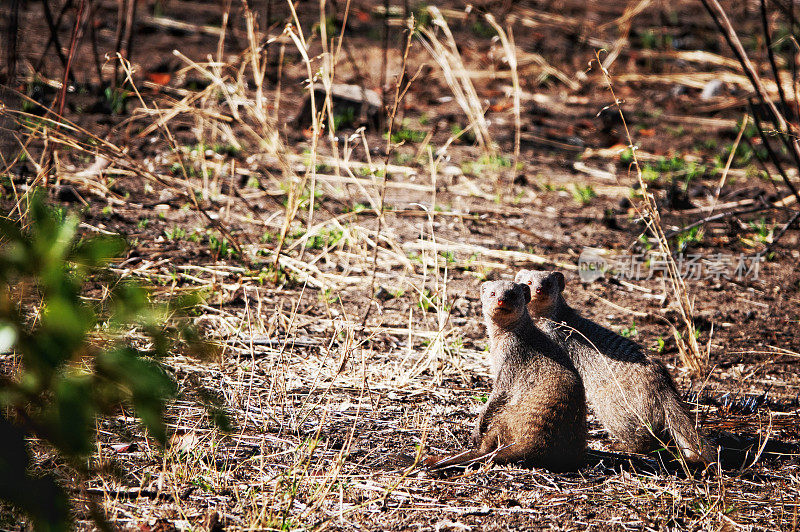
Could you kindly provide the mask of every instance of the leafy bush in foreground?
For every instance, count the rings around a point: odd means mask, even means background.
[[[60,530],[70,527],[69,499],[50,473],[42,474],[32,472],[28,438],[37,438],[84,474],[92,467],[88,459],[95,446],[95,418],[126,403],[131,404],[149,434],[163,444],[167,437],[163,418],[166,401],[176,393],[176,382],[158,363],[178,336],[189,338],[185,331],[165,328],[173,310],[167,306],[153,306],[141,285],[116,279],[108,268],[109,261],[120,256],[126,245],[121,237],[95,236],[83,238],[78,235],[78,219],[47,206],[39,193],[30,196],[27,225],[0,218],[0,360],[5,359],[0,377],[0,498],[30,515],[38,530]],[[99,299],[88,298],[87,287],[94,287]]]

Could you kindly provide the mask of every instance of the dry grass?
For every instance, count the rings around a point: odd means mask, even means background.
[[[556,254],[543,251],[559,242],[509,222],[505,216],[516,208],[511,184],[499,194],[486,193],[485,180],[462,177],[450,187],[440,175],[458,134],[439,143],[429,135],[411,163],[393,163],[391,133],[382,157],[372,156],[381,139],[364,131],[336,132],[331,88],[339,76],[344,33],[329,36],[323,1],[316,32],[290,2],[292,19],[279,35],[270,37],[245,4],[245,49],[232,59],[222,55],[228,24],[217,29],[220,43],[216,57],[199,60],[174,52],[183,65],[179,75],[202,78],[208,86],[151,101],[138,93],[139,105],[127,124],[143,138],[158,134],[163,148],[157,157],[142,162],[123,147],[60,116],[57,122],[7,108],[26,129],[19,145],[37,174],[31,185],[48,183],[54,172],[37,150],[83,154],[105,163],[82,170],[54,160],[59,184],[72,184],[88,198],[102,198],[121,213],[134,207],[113,191],[112,180],[140,179],[147,198],[188,235],[200,235],[193,249],[211,246],[208,230],[219,231],[215,258],[171,264],[181,251],[162,256],[160,249],[178,238],[143,236],[141,259],[116,265],[118,274],[150,280],[158,297],[199,289],[207,298],[196,321],[219,346],[220,356],[214,364],[199,364],[178,354],[169,361],[179,380],[196,380],[223,397],[236,428],[226,435],[213,427],[194,398],[183,397],[170,410],[171,446],[165,450],[150,447],[129,414],[101,421],[97,459],[123,471],[88,479],[75,501],[95,496],[116,526],[135,528],[163,516],[180,528],[207,528],[214,513],[228,529],[266,530],[418,528],[430,524],[439,529],[480,528],[488,523],[506,527],[734,529],[751,526],[796,530],[800,479],[795,465],[780,472],[763,465],[768,442],[797,436],[796,410],[733,416],[707,404],[695,405],[705,423],[719,429],[752,433],[758,442],[741,470],[709,470],[695,477],[644,458],[646,468],[631,457],[607,457],[570,476],[506,467],[485,467],[440,480],[392,461],[398,452],[419,457],[426,449],[460,450],[490,377],[484,359],[485,339],[469,332],[479,318],[471,290],[485,277],[512,276],[515,268],[536,265],[576,270],[569,245]],[[516,57],[527,58],[573,92],[581,85],[543,60],[531,59],[515,44],[512,22],[529,29],[545,24],[578,29],[581,19],[523,7],[503,23],[487,19],[499,38],[510,71],[514,146],[499,146],[470,66],[461,53],[449,23],[464,15],[430,6],[432,25],[418,27],[418,41],[404,40],[394,52],[404,74],[407,63],[429,54],[467,120],[482,153],[490,158],[510,152],[517,170],[525,100]],[[282,76],[274,85],[264,82],[271,54],[296,54],[300,63],[280,68],[303,72],[303,93],[315,109],[304,154],[287,139],[277,116],[291,89]],[[672,262],[667,282],[681,321],[672,327],[683,367],[707,376],[709,352],[695,338],[695,302]],[[641,217],[663,256],[672,257],[661,217],[634,153],[634,170],[642,192]],[[637,2],[612,18],[624,39],[648,2]],[[410,78],[395,71],[394,109],[383,110],[391,123]],[[529,186],[521,216],[542,215],[532,202],[546,191]],[[116,453],[108,445],[132,439],[140,444],[138,451]],[[515,245],[521,236],[540,238],[542,252]],[[192,123],[193,143],[175,135],[179,124]],[[641,299],[637,318],[657,312],[651,300]],[[238,157],[215,152],[215,144],[246,152]],[[473,205],[474,211],[441,204],[444,189],[450,202]],[[586,149],[585,156],[611,160],[615,154]],[[122,58],[117,59],[131,82],[139,78]],[[325,87],[324,102],[315,102],[314,84]],[[593,184],[603,195],[627,189]],[[700,83],[700,75],[681,74],[684,84]],[[14,192],[18,212],[28,189]],[[236,252],[222,256],[223,237]],[[257,180],[256,187],[234,187],[240,181]],[[770,350],[775,359],[799,354]],[[461,234],[447,227],[473,223]],[[479,238],[479,229],[489,227],[491,235]],[[328,203],[347,207],[334,213]]]
[[[618,98],[615,93],[610,75],[597,53],[597,61],[614,102],[612,106],[618,110],[628,142],[628,148],[632,155],[631,167],[635,173],[641,192],[641,208],[637,208],[637,212],[645,225],[648,232],[658,245],[659,256],[668,266],[667,274],[672,291],[672,295],[679,311],[684,330],[680,331],[674,324],[672,330],[683,364],[701,378],[706,376],[709,354],[701,349],[698,343],[694,315],[694,301],[690,296],[682,273],[675,260],[663,228],[660,213],[653,195],[649,192],[647,184],[643,178],[637,155],[637,149],[633,141]]]

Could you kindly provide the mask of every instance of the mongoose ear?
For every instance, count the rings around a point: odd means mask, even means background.
[[[526,304],[531,301],[531,296],[530,287],[526,284],[518,284],[521,288],[523,296],[524,299]]]
[[[563,291],[565,287],[565,279],[564,275],[560,272],[553,272],[552,274],[557,283],[559,287],[559,292]]]

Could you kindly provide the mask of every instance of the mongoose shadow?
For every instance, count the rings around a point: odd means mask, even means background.
[[[699,433],[688,414],[674,382],[663,364],[646,357],[638,344],[613,332],[582,316],[567,304],[562,295],[565,285],[565,277],[559,272],[523,270],[516,275],[516,281],[529,286],[532,296],[528,306],[531,317],[535,319],[543,332],[563,348],[575,366],[584,384],[587,402],[619,450],[641,454],[664,447],[665,442],[673,441],[687,462],[694,463],[711,463],[715,458],[713,450]]]
[[[489,350],[493,388],[486,404],[479,415],[471,436],[472,449],[446,457],[428,456],[423,463],[432,471],[464,466],[481,461],[491,461],[498,464],[517,464],[528,467],[543,467],[552,471],[574,471],[583,463],[586,447],[586,410],[583,387],[574,366],[564,352],[532,323],[526,306],[531,296],[527,286],[509,282],[496,281],[482,283],[481,298],[489,339]]]

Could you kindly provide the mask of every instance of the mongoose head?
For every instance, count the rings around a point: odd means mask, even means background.
[[[530,291],[526,285],[505,281],[486,281],[481,286],[481,298],[484,316],[502,328],[506,327],[518,321],[527,312],[526,307],[531,298]]]
[[[522,270],[517,273],[515,278],[515,282],[525,285],[529,288],[531,295],[531,299],[528,307],[532,317],[536,318],[549,316],[553,311],[565,286],[565,278],[562,273],[555,271],[550,272],[546,271]]]

